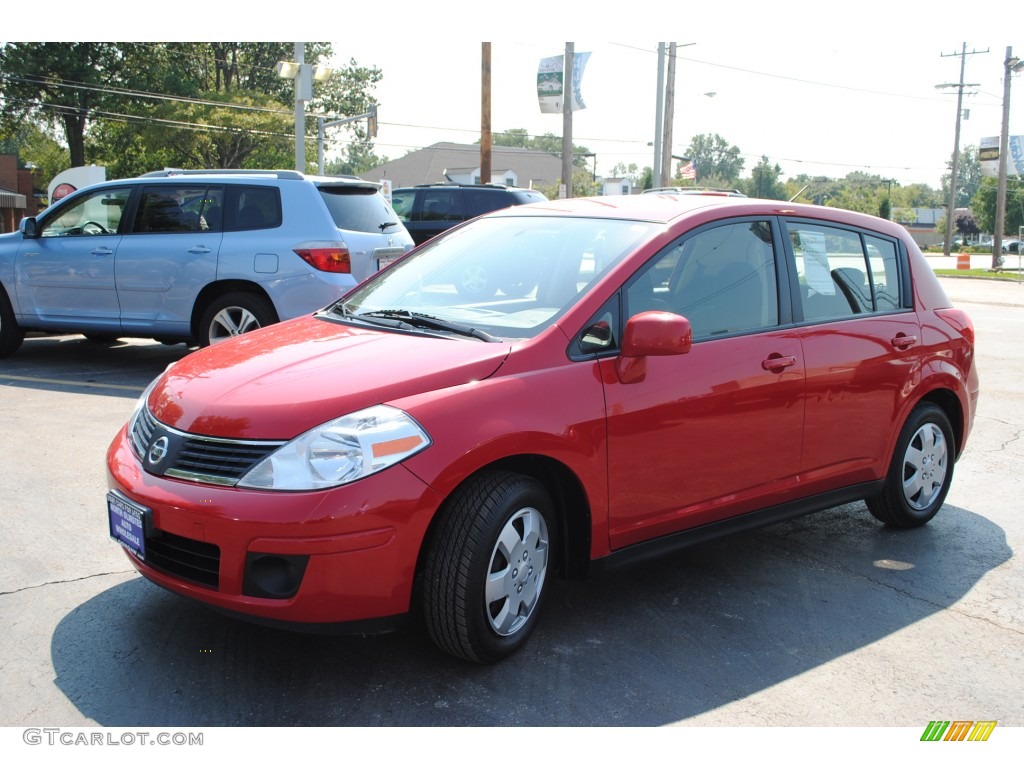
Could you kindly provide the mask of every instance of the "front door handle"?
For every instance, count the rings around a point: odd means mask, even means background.
[[[777,353],[772,353],[767,359],[763,360],[761,365],[764,370],[776,373],[783,371],[783,370],[796,364],[796,360],[795,356],[783,356]]]

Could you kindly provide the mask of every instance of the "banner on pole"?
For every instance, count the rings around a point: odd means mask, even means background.
[[[982,175],[989,177],[999,177],[999,137],[985,137],[980,140],[978,154]],[[1024,136],[1008,136],[1007,164],[1006,169],[1008,176],[1024,176]]]
[[[544,113],[559,113],[563,112],[564,82],[564,55],[541,58],[537,76],[537,88],[540,111]],[[581,93],[581,83],[586,64],[590,56],[589,52],[574,53],[573,69],[572,100],[571,110],[575,111],[586,108]]]

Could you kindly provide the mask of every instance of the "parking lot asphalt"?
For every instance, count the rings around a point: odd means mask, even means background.
[[[538,630],[522,653],[495,667],[472,667],[440,654],[415,626],[398,634],[369,638],[298,635],[235,621],[159,589],[138,576],[106,533],[104,452],[148,381],[189,350],[142,341],[97,345],[77,336],[28,338],[20,352],[0,363],[0,507],[5,511],[0,550],[0,617],[6,631],[0,651],[0,726],[661,726],[925,726],[935,718],[997,720],[1001,726],[1024,726],[1024,584],[1021,462],[1024,458],[1024,286],[1014,282],[942,279],[946,291],[975,321],[982,392],[979,414],[943,511],[923,530],[886,530],[857,503],[698,547],[649,564],[579,583],[557,584]]]

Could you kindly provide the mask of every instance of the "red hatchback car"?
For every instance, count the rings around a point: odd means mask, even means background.
[[[162,587],[250,620],[301,628],[382,631],[418,607],[435,642],[448,653],[485,664],[521,648],[535,626],[549,581],[670,551],[715,536],[862,499],[880,522],[897,527],[922,526],[940,509],[970,431],[979,391],[971,320],[951,304],[912,239],[895,223],[841,210],[763,200],[697,195],[617,197],[557,201],[502,210],[456,227],[376,275],[325,310],[198,350],[172,366],[149,387],[108,450],[110,530],[141,574]],[[457,277],[471,265],[506,268],[511,262],[521,278],[514,291],[469,301],[456,290]]]

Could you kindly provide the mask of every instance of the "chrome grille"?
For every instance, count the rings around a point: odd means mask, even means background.
[[[130,438],[134,450],[147,472],[152,474],[217,485],[234,486],[251,468],[287,441],[264,441],[217,438],[186,433],[171,428],[157,421],[145,406],[136,416],[131,426]],[[162,438],[166,438],[166,445],[159,460],[151,461],[153,444]]]

